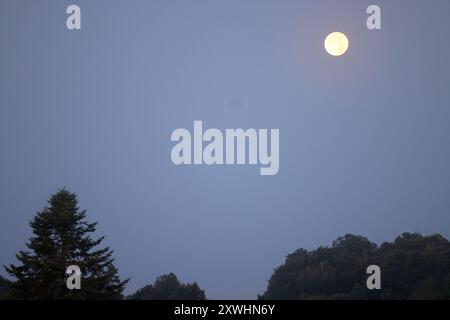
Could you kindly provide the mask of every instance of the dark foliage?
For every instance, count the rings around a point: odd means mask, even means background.
[[[1,276],[0,277],[0,300],[6,300],[10,298],[10,290],[11,282]]]
[[[197,283],[187,284],[180,283],[175,274],[171,273],[169,274],[158,277],[153,285],[148,285],[139,290],[134,294],[128,297],[128,299],[137,300],[205,300],[205,294],[203,290],[201,290]]]
[[[49,201],[49,207],[38,213],[30,223],[34,234],[27,245],[30,251],[21,251],[16,255],[21,264],[5,267],[8,273],[17,279],[11,286],[13,298],[18,299],[117,299],[122,298],[122,292],[127,281],[121,281],[113,264],[112,252],[109,248],[95,249],[103,239],[93,240],[90,236],[96,229],[96,223],[89,223],[85,221],[86,211],[79,211],[77,204],[77,196],[64,189],[53,195]],[[78,265],[82,272],[82,290],[69,290],[66,286],[65,269],[71,265]]]
[[[289,255],[283,265],[277,268],[269,281],[268,287],[265,293],[258,298],[263,299],[450,299],[450,242],[440,235],[424,236],[417,233],[404,233],[392,243],[383,243],[379,248],[364,237],[349,234],[334,241],[331,247],[320,247],[313,251],[300,249]],[[382,290],[368,290],[366,286],[367,275],[366,268],[372,264],[380,266],[381,274]]]

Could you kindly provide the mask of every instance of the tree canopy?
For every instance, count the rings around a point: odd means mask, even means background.
[[[153,285],[148,285],[140,289],[135,293],[127,298],[129,299],[136,300],[206,300],[205,294],[195,282],[190,284],[189,283],[185,284],[180,282],[175,274],[171,273],[169,274],[158,277]]]
[[[316,250],[310,251],[299,249],[287,256],[285,263],[277,268],[270,279],[266,292],[258,298],[263,299],[450,299],[450,244],[448,240],[439,235],[423,236],[417,233],[405,233],[395,239],[393,243],[384,243],[379,247],[364,237],[348,234],[333,242],[331,247],[320,247]],[[368,290],[366,286],[367,275],[366,268],[373,263],[381,268],[382,290]]]

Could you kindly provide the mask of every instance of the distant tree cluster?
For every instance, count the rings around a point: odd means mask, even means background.
[[[139,290],[134,294],[128,297],[128,299],[137,300],[204,300],[206,299],[204,291],[200,289],[197,283],[187,284],[180,283],[175,274],[171,273],[169,274],[158,277],[153,285],[148,285]]]
[[[299,249],[287,256],[285,263],[275,270],[269,282],[266,292],[258,298],[263,299],[450,299],[450,242],[440,235],[424,236],[417,233],[405,233],[395,239],[394,243],[383,243],[380,247],[363,237],[349,234],[334,241],[331,247],[320,247],[313,251]],[[373,264],[380,266],[382,274],[382,290],[368,290],[366,286],[366,267]]]

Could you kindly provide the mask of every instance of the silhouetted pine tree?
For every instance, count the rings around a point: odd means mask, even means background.
[[[128,280],[121,281],[113,264],[112,252],[108,247],[101,249],[95,249],[103,239],[93,240],[90,236],[96,229],[97,223],[89,223],[85,221],[86,211],[79,211],[76,195],[66,190],[62,189],[50,198],[49,202],[50,206],[37,214],[30,223],[34,234],[27,245],[32,252],[21,251],[16,256],[22,265],[11,265],[5,268],[9,274],[17,279],[11,286],[13,298],[22,299],[121,299],[123,290]],[[66,268],[71,265],[78,265],[82,271],[81,290],[68,290],[66,284]]]

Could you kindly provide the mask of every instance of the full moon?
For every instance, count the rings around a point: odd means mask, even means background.
[[[333,32],[328,35],[325,40],[324,43],[325,48],[328,53],[333,56],[341,56],[341,55],[345,54],[348,49],[349,43],[348,39],[345,34],[344,34],[340,32]]]

